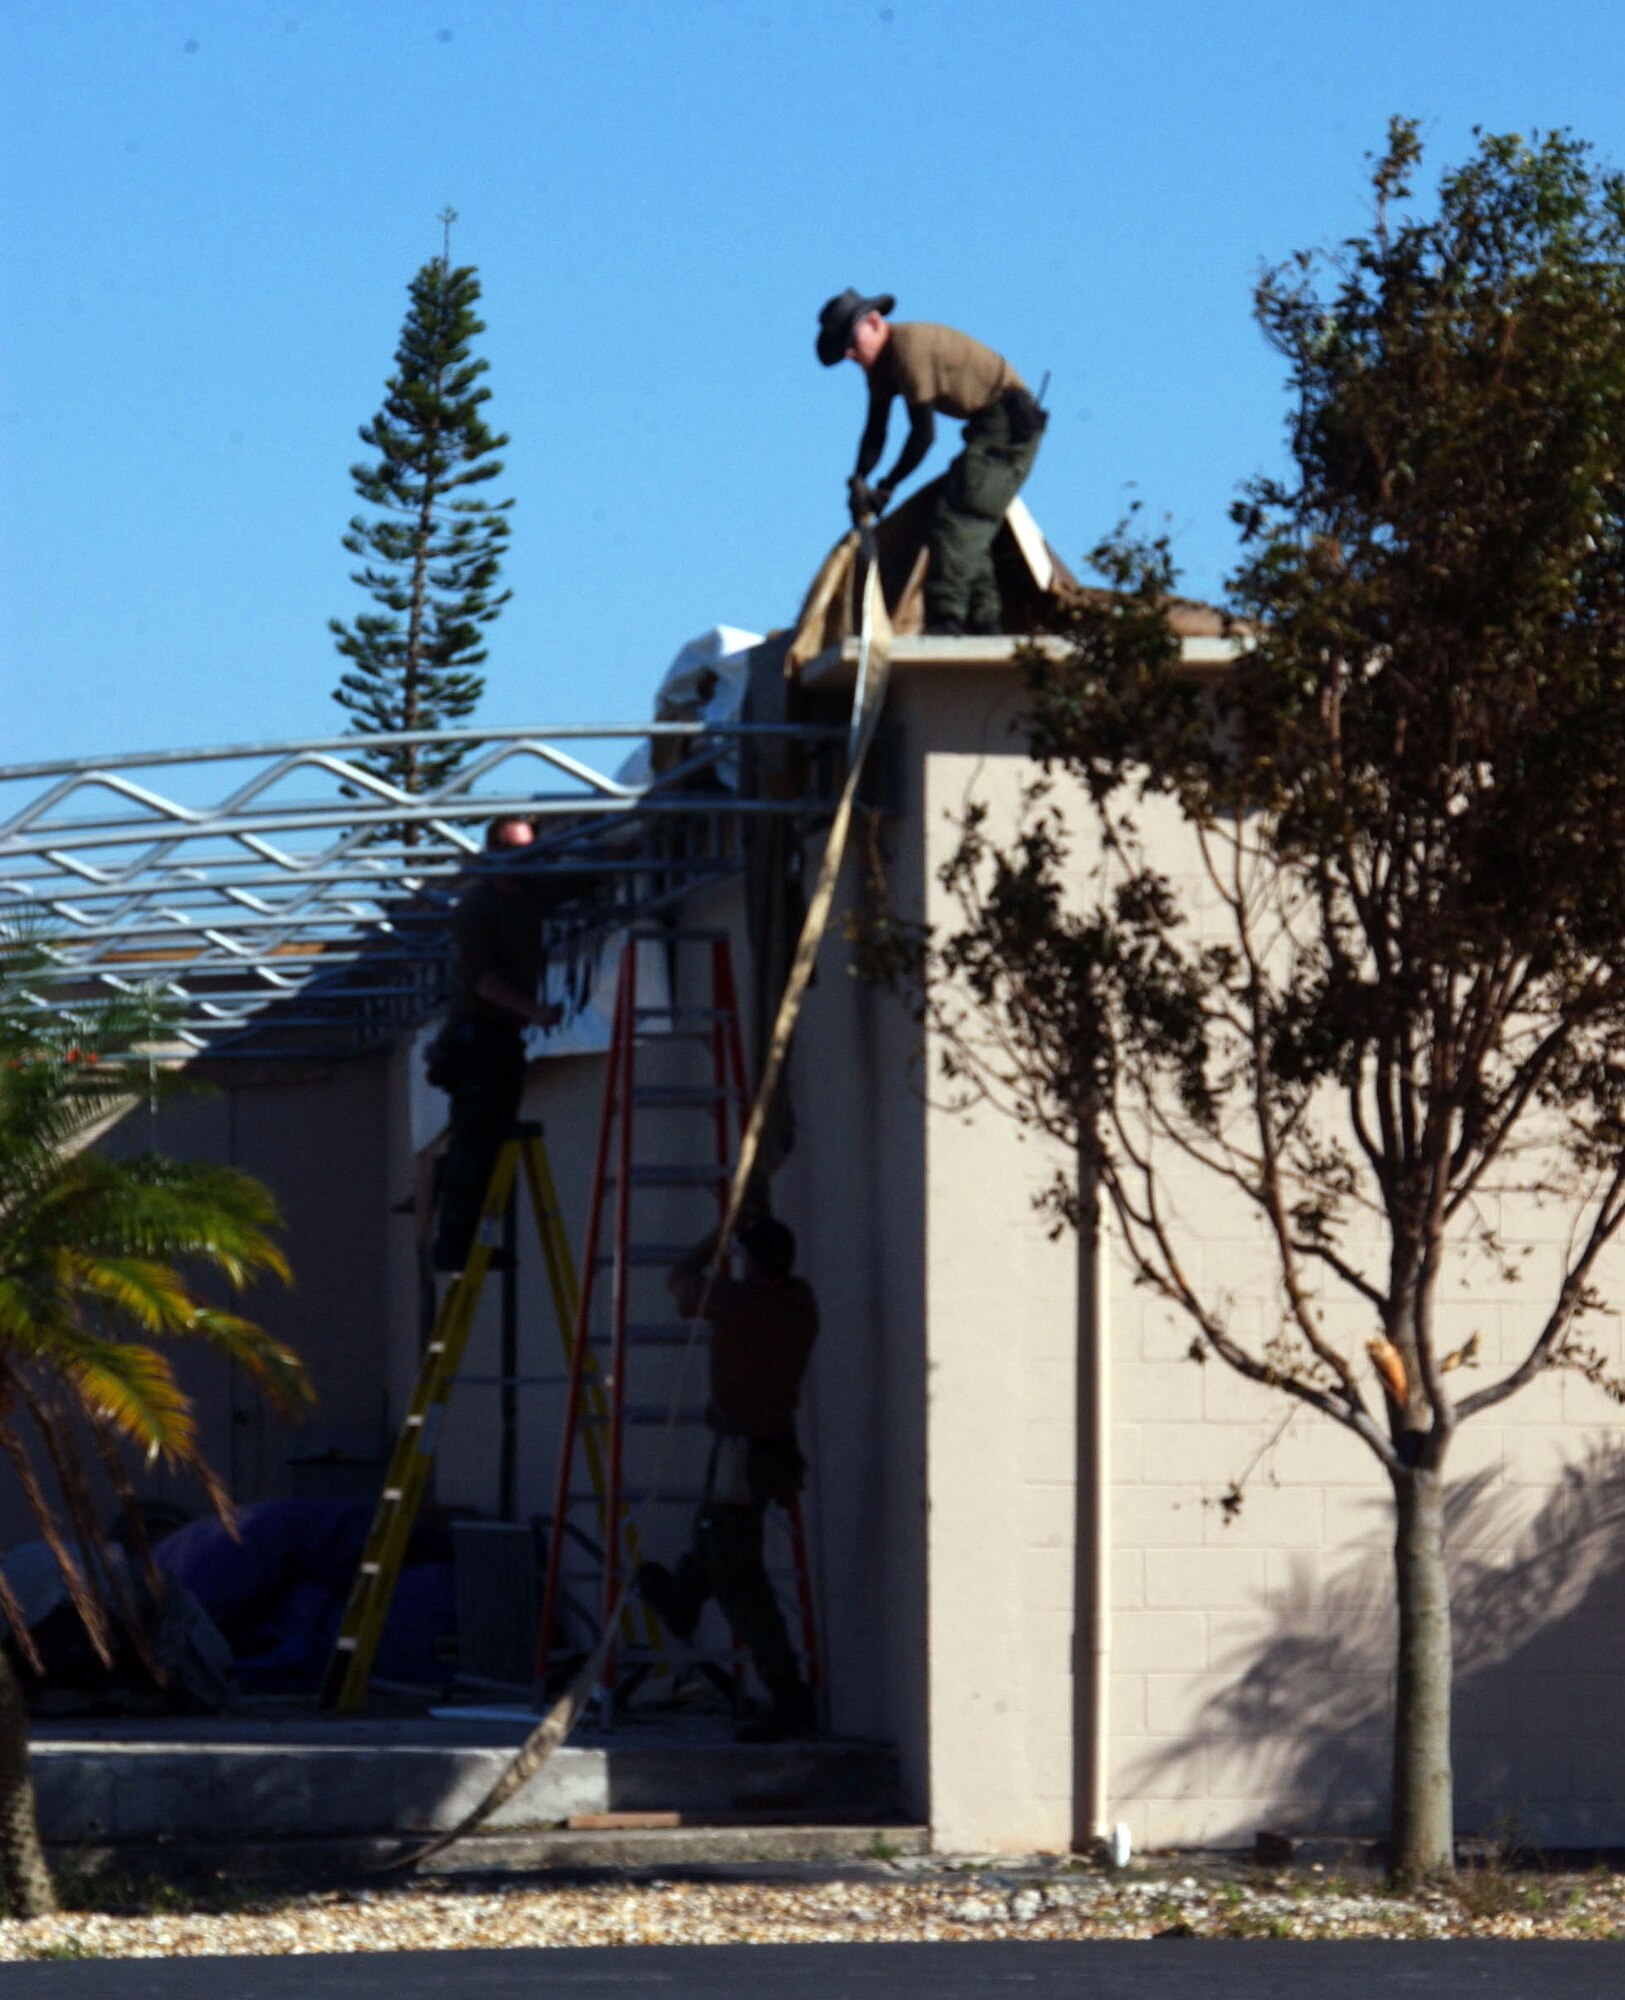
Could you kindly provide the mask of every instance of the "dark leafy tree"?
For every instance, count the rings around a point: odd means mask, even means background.
[[[960,921],[923,944],[921,996],[952,1075],[1080,1149],[1081,1171],[1052,1192],[1058,1213],[1086,1228],[1103,1199],[1140,1280],[1190,1320],[1196,1359],[1223,1363],[1357,1435],[1392,1488],[1398,1628],[1392,1821],[1396,1868],[1417,1877],[1452,1867],[1451,1632],[1444,1535],[1446,1466],[1457,1430],[1553,1369],[1576,1371],[1620,1399],[1614,1357],[1595,1344],[1606,1253],[1625,1220],[1625,185],[1572,136],[1481,137],[1425,214],[1411,190],[1422,154],[1413,125],[1397,121],[1375,170],[1371,232],[1269,272],[1256,292],[1257,319],[1291,373],[1290,474],[1255,482],[1237,508],[1244,554],[1231,588],[1239,656],[1218,679],[1183,670],[1169,617],[1168,549],[1122,532],[1096,554],[1113,590],[1084,611],[1065,660],[1030,659],[1030,745],[1040,768],[1013,836],[976,807],[944,875]],[[1277,1296],[1259,1335],[1192,1251],[1191,1178],[1253,1220]],[[1494,1282],[1515,1302],[1516,1342],[1481,1341],[1456,1304],[1472,1279]],[[1555,1221],[1546,1264],[1525,1262],[1531,1204]]]
[[[509,532],[509,501],[491,502],[482,491],[503,469],[495,455],[508,441],[488,428],[482,413],[491,391],[481,383],[489,364],[472,353],[472,343],[485,329],[475,310],[481,292],[474,269],[450,265],[448,210],[446,252],[423,266],[409,287],[410,305],[382,409],[358,434],[377,457],[350,469],[358,494],[374,514],[352,518],[343,546],[365,564],[352,577],[381,607],[348,623],[330,621],[340,652],[349,663],[334,696],[362,735],[454,727],[471,716],[484,690],[485,631],[512,593],[496,589]],[[466,746],[392,745],[361,754],[362,765],[409,795],[431,791],[446,781],[466,756]],[[409,845],[416,835],[409,823],[401,831]]]
[[[236,1170],[151,1156],[119,1161],[92,1149],[97,1135],[150,1092],[172,1087],[142,1053],[165,1034],[162,1010],[138,996],[49,1015],[30,1006],[29,994],[46,962],[36,940],[0,932],[0,1454],[61,1574],[91,1642],[107,1664],[121,1635],[157,1677],[145,1613],[95,1506],[94,1474],[122,1500],[149,1605],[164,1588],[140,1533],[126,1452],[161,1458],[190,1472],[222,1513],[229,1498],[199,1444],[192,1406],[162,1349],[173,1341],[200,1342],[228,1358],[277,1409],[296,1412],[312,1399],[299,1358],[255,1323],[218,1305],[199,1289],[205,1274],[240,1292],[260,1275],[289,1276],[275,1237],[276,1207],[264,1186]],[[22,1692],[4,1644],[0,1644],[0,1900],[14,1916],[38,1915],[52,1907],[52,1888],[37,1834]],[[0,1578],[0,1630],[36,1672],[40,1657],[15,1599]]]

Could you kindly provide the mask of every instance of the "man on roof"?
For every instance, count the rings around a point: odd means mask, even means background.
[[[925,599],[927,630],[941,634],[995,633],[1003,629],[991,548],[999,524],[1031,471],[1047,415],[1002,355],[946,325],[890,321],[896,300],[890,295],[866,297],[849,288],[821,308],[816,352],[826,367],[850,358],[868,377],[868,414],[848,492],[853,521],[884,512],[896,487],[922,463],[934,442],[936,411],[964,422],[963,447],[950,466],[931,521]],[[892,401],[899,396],[909,409],[910,429],[892,470],[872,485],[869,478],[884,453]]]

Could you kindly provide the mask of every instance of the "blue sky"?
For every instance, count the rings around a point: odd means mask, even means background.
[[[366,608],[342,548],[358,426],[378,407],[413,272],[440,247],[439,210],[458,209],[454,256],[480,269],[493,422],[512,437],[497,495],[513,495],[512,603],[493,630],[484,718],[496,722],[636,720],[680,642],[714,624],[783,625],[836,535],[863,402],[856,369],[821,370],[811,354],[817,305],[845,284],[897,293],[899,316],[947,320],[998,346],[1034,384],[1048,370],[1054,420],[1027,497],[1054,544],[1074,564],[1135,494],[1171,525],[1189,589],[1214,594],[1233,556],[1226,507],[1240,480],[1277,459],[1282,425],[1281,371],[1249,320],[1249,290],[1263,262],[1358,229],[1365,215],[1363,161],[1396,111],[1422,119],[1434,166],[1463,156],[1475,123],[1500,131],[1567,124],[1625,163],[1618,11],[1601,0],[1135,0],[818,0],[81,0],[53,8],[0,0],[0,255],[0,762],[326,733],[342,726],[328,618]]]

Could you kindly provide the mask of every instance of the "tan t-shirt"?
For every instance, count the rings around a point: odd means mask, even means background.
[[[869,371],[871,399],[888,402],[893,395],[901,395],[911,408],[931,408],[962,421],[985,410],[1008,390],[1025,386],[1006,360],[994,350],[955,329],[931,323],[893,322],[887,343]]]

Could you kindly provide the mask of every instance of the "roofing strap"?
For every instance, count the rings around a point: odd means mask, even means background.
[[[893,632],[883,597],[872,521],[866,523],[842,545],[848,556],[860,551],[866,560],[856,680],[848,737],[847,769],[795,953],[766,1048],[714,1252],[697,1308],[689,1323],[686,1362],[740,1217],[768,1116],[804,998],[829,923],[862,775],[874,738],[889,675]],[[597,1687],[626,1602],[635,1586],[635,1571],[628,1576],[593,1651],[484,1798],[455,1827],[387,1863],[384,1871],[418,1865],[471,1834],[522,1790],[566,1740]],[[661,1449],[646,1495],[626,1523],[635,1526],[657,1497],[687,1371],[680,1366],[669,1409]]]

